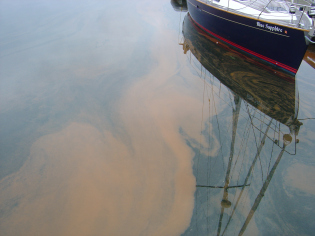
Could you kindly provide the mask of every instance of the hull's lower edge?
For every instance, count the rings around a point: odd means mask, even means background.
[[[262,55],[244,47],[237,44],[209,30],[201,25],[192,18],[194,17],[191,17],[191,18],[198,27],[199,27],[211,35],[228,44],[251,55],[263,60],[274,65],[284,69],[292,73],[296,74],[298,70],[289,66],[272,59]]]

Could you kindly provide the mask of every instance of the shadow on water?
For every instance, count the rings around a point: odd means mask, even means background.
[[[183,38],[182,47],[196,73],[204,83],[202,116],[200,140],[193,140],[183,133],[189,146],[195,151],[194,164],[194,174],[196,178],[195,207],[190,226],[183,235],[243,235],[246,231],[248,235],[266,234],[268,230],[260,212],[255,214],[263,199],[268,202],[273,200],[264,196],[284,153],[288,156],[296,154],[297,136],[302,123],[297,119],[299,108],[299,96],[294,76],[286,74],[267,66],[232,49],[207,34],[195,25],[188,12],[183,23]],[[282,225],[272,224],[273,232],[282,232]],[[271,201],[269,207],[273,207]],[[204,143],[199,141],[204,139]]]

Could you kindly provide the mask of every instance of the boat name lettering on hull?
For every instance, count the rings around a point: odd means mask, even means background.
[[[283,31],[283,29],[282,29],[277,26],[273,26],[266,24],[260,23],[262,22],[257,22],[257,26],[263,28],[267,29],[271,31],[280,32],[282,33]]]

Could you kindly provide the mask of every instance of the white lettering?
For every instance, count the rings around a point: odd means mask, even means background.
[[[271,26],[267,24],[266,25],[260,22],[257,22],[257,26],[263,28],[270,30],[268,31],[277,32],[281,32],[282,34],[283,30],[284,29],[282,29],[277,26]]]
[[[276,26],[271,26],[267,24],[266,24],[265,28],[269,29],[271,31],[282,32],[284,31],[280,28]]]
[[[260,22],[257,22],[257,26],[264,28],[266,26]]]

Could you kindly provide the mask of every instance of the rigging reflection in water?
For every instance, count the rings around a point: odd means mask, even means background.
[[[183,32],[184,40],[181,44],[197,74],[204,80],[204,102],[202,113],[203,118],[208,104],[209,120],[205,122],[205,127],[201,131],[202,137],[208,141],[208,148],[194,140],[187,138],[188,142],[197,153],[194,159],[194,173],[196,177],[197,187],[195,195],[195,208],[190,227],[186,230],[185,235],[228,235],[235,234],[242,235],[248,229],[250,235],[256,235],[258,231],[263,231],[264,224],[257,225],[252,219],[264,196],[280,161],[285,152],[292,155],[296,154],[297,136],[302,123],[297,120],[299,99],[294,77],[266,66],[231,49],[205,33],[194,24],[188,12],[183,23]],[[214,155],[209,152],[217,141],[219,147]],[[231,120],[226,119],[228,110],[232,110]]]

